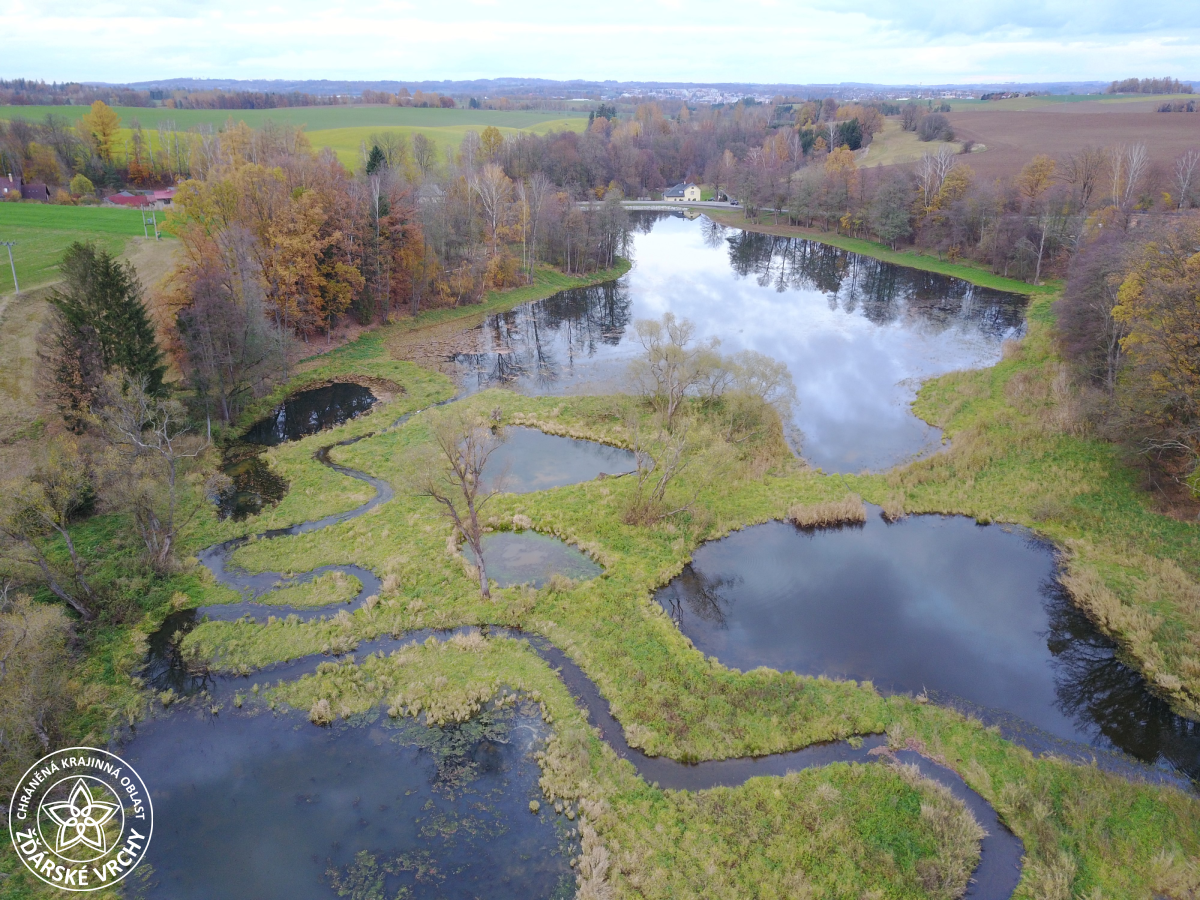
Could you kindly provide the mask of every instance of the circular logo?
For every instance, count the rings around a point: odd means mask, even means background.
[[[141,862],[152,833],[152,807],[148,790],[136,771],[117,755],[96,748],[72,747],[47,755],[28,769],[14,791],[9,810],[9,826],[14,848],[26,867],[45,883],[68,891],[90,891],[110,887],[121,880]]]

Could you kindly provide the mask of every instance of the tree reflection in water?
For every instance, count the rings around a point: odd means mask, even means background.
[[[618,346],[632,320],[630,292],[625,281],[615,281],[598,285],[564,291],[540,302],[527,304],[489,317],[477,331],[477,348],[474,352],[456,354],[452,359],[461,372],[472,375],[474,389],[526,380],[538,391],[552,392],[565,373],[572,373],[578,361],[594,356],[601,345]]]
[[[1143,676],[1119,659],[1116,645],[1098,630],[1071,601],[1057,581],[1045,586],[1046,607],[1049,617],[1047,644],[1052,655],[1059,708],[1066,715],[1094,729],[1097,737],[1139,759],[1149,762],[1164,762],[1185,773],[1193,780],[1200,780],[1200,724],[1175,714],[1167,703],[1148,691]]]

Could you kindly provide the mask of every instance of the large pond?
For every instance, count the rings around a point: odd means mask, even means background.
[[[146,884],[130,892],[135,896],[178,900],[243,897],[264,900],[325,900],[333,896],[435,898],[568,898],[575,894],[566,821],[545,802],[538,785],[540,771],[532,754],[544,746],[545,728],[537,715],[512,711],[485,713],[461,727],[427,728],[410,720],[378,720],[318,729],[299,714],[245,713],[227,705],[217,718],[186,708],[144,725],[121,753],[152,786],[156,826],[146,859],[152,871]],[[529,801],[543,801],[540,815],[530,814]]]
[[[655,318],[668,311],[695,321],[701,337],[720,336],[726,353],[751,348],[786,362],[795,382],[799,400],[793,424],[802,432],[802,453],[811,463],[828,471],[883,469],[938,447],[941,433],[915,417],[909,407],[921,380],[952,370],[987,366],[999,361],[1002,341],[1022,333],[1026,298],[976,287],[960,280],[888,264],[812,241],[726,229],[703,217],[694,221],[671,215],[643,217],[633,250],[634,269],[618,282],[571,291],[488,318],[476,331],[468,349],[453,358],[458,379],[471,390],[502,382],[532,393],[596,393],[624,389],[624,370],[639,348],[632,327],[637,318]]]
[[[658,592],[656,597],[698,649],[741,671],[763,666],[807,674],[869,680],[885,692],[923,693],[1008,728],[1012,737],[1054,750],[1041,736],[1126,752],[1140,760],[1200,778],[1200,725],[1177,715],[1147,691],[1141,676],[1118,659],[1114,648],[1072,604],[1059,587],[1053,550],[1020,529],[979,525],[965,517],[915,516],[890,525],[873,512],[865,526],[807,532],[782,521],[752,527],[700,547],[683,573]]]

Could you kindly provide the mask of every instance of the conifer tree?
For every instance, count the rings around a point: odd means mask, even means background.
[[[106,251],[90,243],[75,242],[66,250],[61,267],[63,286],[52,294],[51,301],[59,312],[62,344],[76,347],[80,358],[97,357],[104,375],[119,369],[136,381],[145,381],[147,391],[153,395],[162,395],[166,366],[142,298],[142,288],[133,267],[128,263],[121,263]]]

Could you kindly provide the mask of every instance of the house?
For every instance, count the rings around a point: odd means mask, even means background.
[[[21,192],[22,180],[19,176],[15,177],[9,172],[6,178],[0,178],[0,200],[6,200],[21,196]]]
[[[697,202],[701,200],[701,192],[699,186],[694,184],[689,184],[681,183],[665,191],[662,198],[666,201],[677,202]]]
[[[153,202],[153,198],[142,193],[132,193],[128,191],[122,191],[106,197],[104,202],[119,206],[132,207],[142,207],[151,205]]]
[[[20,188],[20,194],[22,199],[44,202],[50,202],[50,189],[46,184],[36,183],[34,184],[23,184]]]

